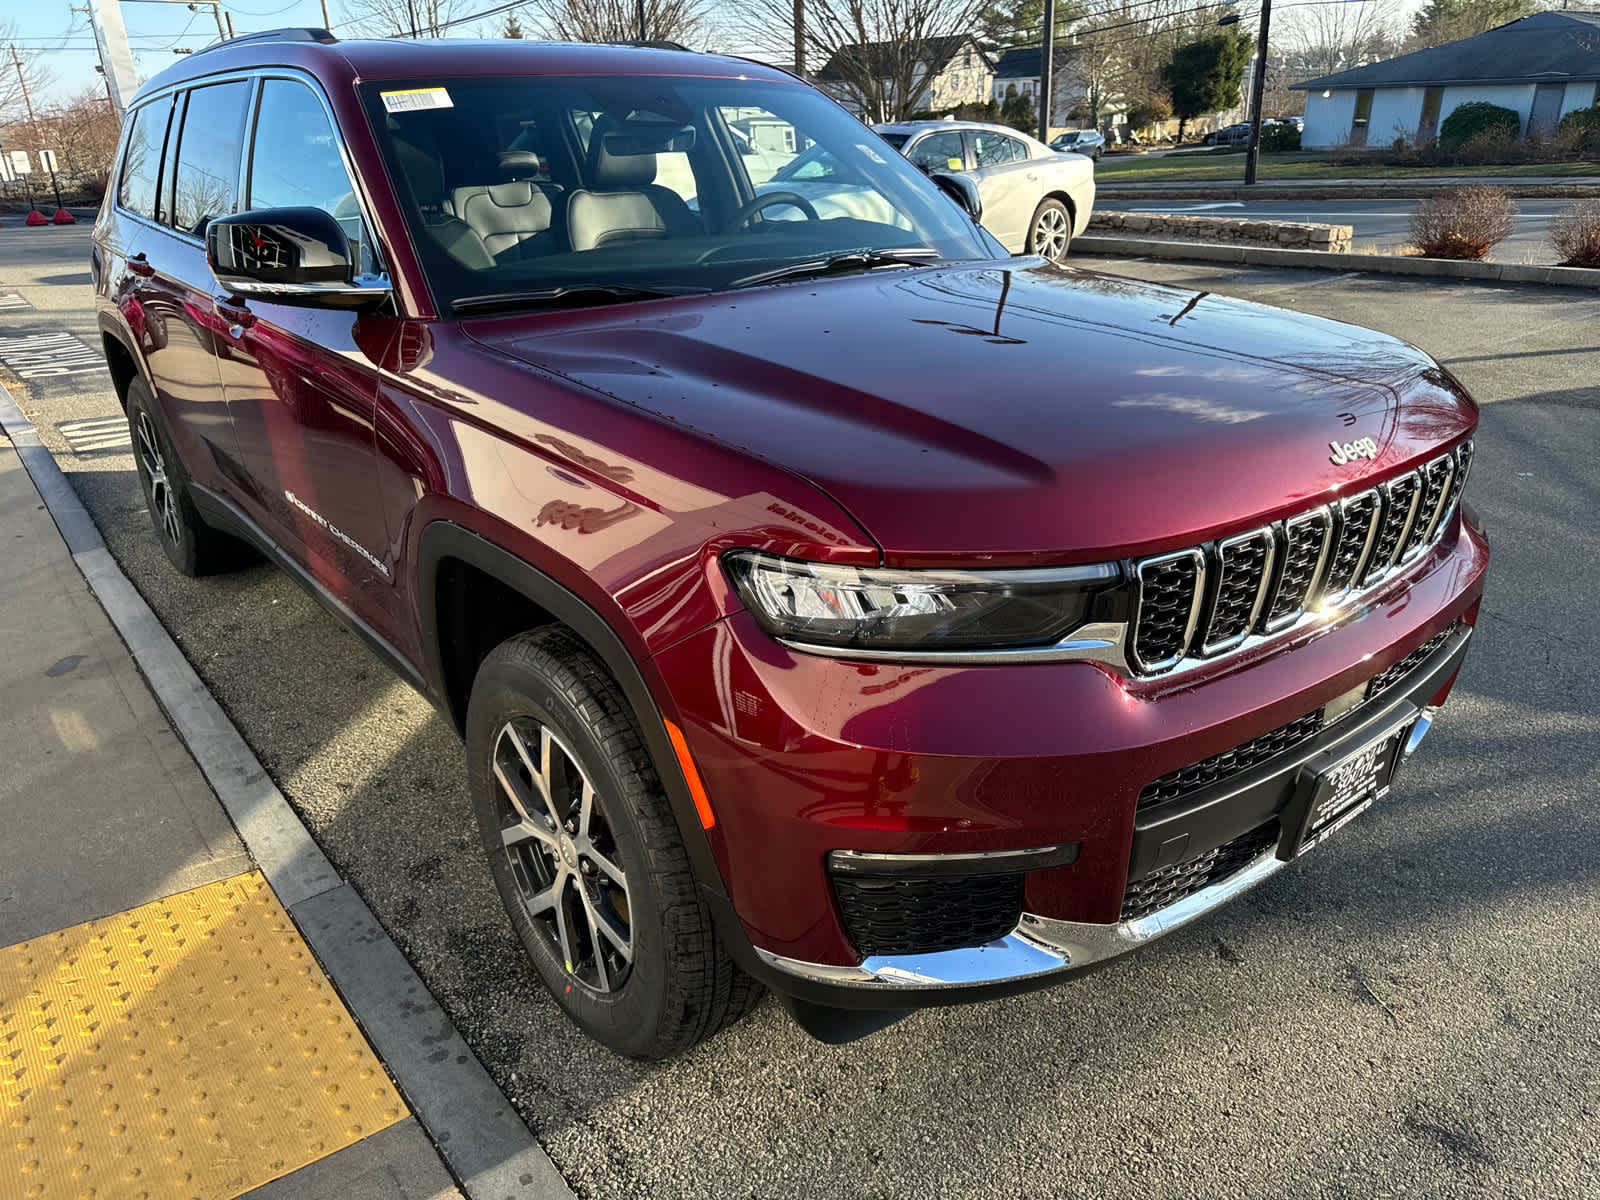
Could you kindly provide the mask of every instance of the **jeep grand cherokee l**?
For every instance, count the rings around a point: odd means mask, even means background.
[[[517,933],[558,1004],[588,1033],[631,1056],[670,1055],[738,1016],[767,984],[813,1033],[843,1037],[912,1008],[1048,985],[1209,912],[1335,832],[1383,794],[1451,689],[1478,611],[1488,549],[1462,498],[1477,410],[1449,372],[1401,341],[1343,324],[1006,255],[976,222],[971,187],[928,178],[835,104],[791,75],[744,60],[654,48],[344,41],[305,30],[239,40],[189,57],[144,85],[134,101],[91,253],[104,349],[129,420],[155,535],[179,571],[213,572],[253,543],[347,622],[460,729],[484,852]],[[820,216],[800,194],[755,190],[731,126],[738,120],[776,154],[822,146],[884,216]]]

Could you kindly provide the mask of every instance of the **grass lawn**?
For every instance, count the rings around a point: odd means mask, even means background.
[[[1324,153],[1312,151],[1262,155],[1258,177],[1265,179],[1419,179],[1431,177],[1478,176],[1485,177],[1600,176],[1600,162],[1571,162],[1478,166],[1408,167],[1367,164],[1359,166],[1337,166],[1330,163]],[[1141,155],[1106,156],[1097,164],[1096,179],[1103,185],[1127,182],[1242,182],[1245,154],[1211,152],[1154,158]]]

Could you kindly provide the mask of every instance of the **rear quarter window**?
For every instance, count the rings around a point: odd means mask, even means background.
[[[131,213],[154,220],[159,219],[157,197],[163,153],[172,101],[170,97],[164,97],[137,108],[130,118],[126,149],[117,190],[117,205]]]

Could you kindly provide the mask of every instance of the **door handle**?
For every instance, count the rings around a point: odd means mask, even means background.
[[[145,252],[141,252],[127,260],[128,268],[136,275],[146,278],[152,277],[155,272],[154,267],[148,263]]]
[[[213,297],[214,305],[219,316],[228,323],[230,336],[237,338],[246,329],[255,323],[256,317],[243,302],[232,297]]]

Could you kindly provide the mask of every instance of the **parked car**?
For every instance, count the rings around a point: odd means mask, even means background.
[[[963,174],[975,182],[982,200],[984,226],[1011,252],[1037,254],[1059,263],[1068,253],[1071,239],[1085,230],[1092,210],[1095,187],[1092,163],[1059,155],[1040,141],[1010,128],[973,122],[934,121],[876,125],[876,131],[915,165],[932,174]]]
[[[1203,139],[1203,144],[1222,146],[1248,144],[1251,128],[1250,123],[1244,122],[1230,125],[1206,134]]]
[[[619,1053],[663,1057],[690,1046],[749,1009],[765,984],[819,1037],[852,1037],[921,1005],[980,999],[1056,983],[1203,916],[1332,836],[1384,795],[1449,694],[1478,616],[1488,545],[1463,496],[1478,410],[1448,370],[1392,336],[1202,293],[1013,258],[975,223],[980,197],[1019,192],[985,171],[1062,172],[1058,204],[1081,223],[1086,164],[1019,137],[1000,163],[988,127],[890,127],[926,176],[807,84],[748,60],[655,48],[502,41],[346,42],[305,30],[242,37],[181,59],[133,97],[90,257],[105,359],[128,418],[154,538],[181,573],[221,571],[253,544],[355,630],[459,730],[485,860],[534,971],[569,1018]],[[824,212],[796,187],[758,192],[728,127],[755,114],[766,154],[817,147],[892,219]],[[1038,222],[1006,216],[1007,237],[1039,244]],[[160,315],[164,342],[139,336]]]
[[[1096,160],[1100,157],[1106,144],[1106,138],[1095,129],[1083,129],[1060,134],[1049,143],[1050,147],[1058,152],[1081,154]]]

